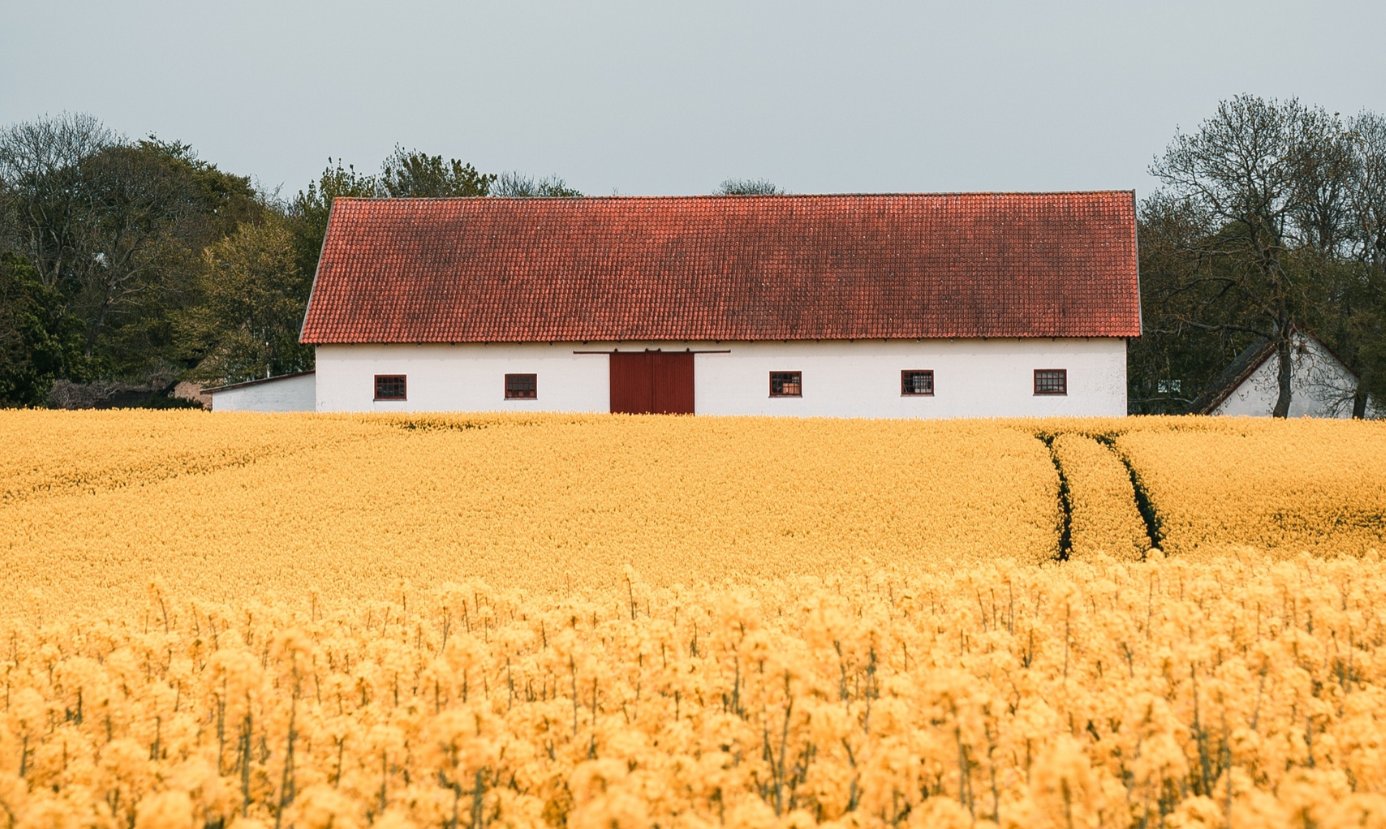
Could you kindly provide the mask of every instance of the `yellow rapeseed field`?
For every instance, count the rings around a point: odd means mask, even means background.
[[[174,593],[226,601],[274,590],[301,597],[307,589],[369,599],[400,580],[422,585],[478,576],[498,586],[560,591],[619,587],[626,564],[655,583],[822,571],[864,556],[922,563],[1007,556],[1037,562],[1056,555],[1057,479],[1046,446],[1026,431],[963,423],[923,430],[919,424],[830,421],[807,424],[774,420],[604,417],[523,419],[357,418],[175,415],[160,429],[171,444],[185,440],[205,472],[186,470],[176,451],[100,454],[121,414],[90,414],[94,446],[74,439],[69,426],[50,445],[47,468],[51,477],[91,483],[41,492],[43,477],[1,508],[0,546],[20,577],[0,586],[0,600],[9,606],[60,596],[64,608],[142,602],[146,579],[160,575]],[[240,441],[261,426],[285,438],[283,451],[248,462]],[[42,443],[42,430],[25,429],[31,441]]]
[[[1225,423],[1214,429],[1133,430],[1117,438],[1116,448],[1131,460],[1158,505],[1164,536],[1162,547],[1172,554],[1208,549],[1219,552],[1240,545],[1267,551],[1359,554],[1370,548],[1386,549],[1386,422],[1301,421],[1289,424],[1266,424],[1243,420]]]
[[[0,412],[0,705],[0,826],[219,829],[510,826],[1386,826],[1386,568],[1386,429],[1383,424],[1148,419],[937,423],[632,417],[295,416]]]
[[[1061,433],[1053,438],[1052,447],[1055,458],[1064,473],[1064,480],[1070,511],[1070,557],[1086,557],[1104,553],[1128,559],[1142,558],[1152,546],[1149,532],[1137,505],[1129,470],[1111,450],[1093,438],[1080,433]]]

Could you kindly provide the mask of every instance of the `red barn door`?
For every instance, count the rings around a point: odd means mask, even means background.
[[[692,414],[694,410],[694,354],[686,352],[651,352],[653,385],[652,413]]]
[[[653,377],[650,357],[653,352],[617,352],[610,355],[610,410],[614,413],[647,413],[653,409]]]
[[[691,414],[694,410],[694,370],[692,353],[664,352],[651,351],[647,352],[618,352],[610,354],[610,408],[613,413],[648,413]]]

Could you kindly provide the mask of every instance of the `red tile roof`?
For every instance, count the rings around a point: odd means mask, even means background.
[[[577,199],[338,199],[334,205],[302,333],[304,343],[374,343],[680,340],[906,339],[976,337],[1127,337],[1140,335],[1134,195],[1129,191],[1065,193],[583,198]]]

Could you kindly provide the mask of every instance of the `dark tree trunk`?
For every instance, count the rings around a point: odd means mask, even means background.
[[[1365,383],[1359,380],[1353,399],[1353,404],[1352,415],[1353,419],[1364,419],[1366,415],[1367,398],[1368,396],[1365,387]]]
[[[1278,337],[1276,348],[1278,363],[1278,397],[1272,412],[1272,416],[1278,418],[1287,418],[1291,401],[1291,389],[1293,345],[1291,332],[1282,329]]]

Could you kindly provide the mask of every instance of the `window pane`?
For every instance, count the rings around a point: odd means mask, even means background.
[[[1066,395],[1066,369],[1042,369],[1034,372],[1034,394],[1039,395]]]
[[[772,397],[802,396],[801,372],[770,372],[770,393]]]
[[[902,374],[901,391],[902,395],[930,395],[934,394],[933,370],[904,370]]]
[[[406,375],[374,375],[374,399],[379,400],[406,400]]]
[[[537,399],[537,374],[505,374],[505,399]]]

